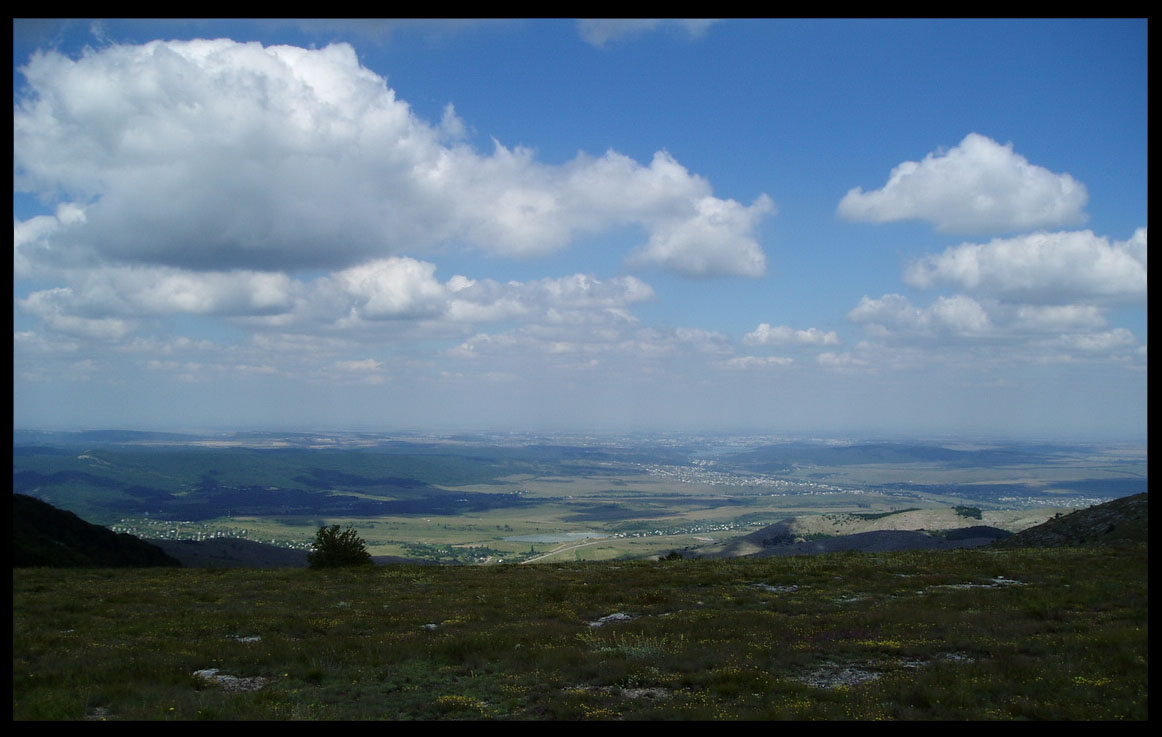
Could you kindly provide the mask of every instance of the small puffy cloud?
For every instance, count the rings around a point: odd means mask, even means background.
[[[853,322],[864,326],[875,335],[886,337],[892,335],[923,336],[945,335],[949,336],[986,335],[992,326],[988,316],[980,304],[971,298],[963,296],[938,299],[934,304],[926,308],[915,307],[906,297],[896,294],[888,294],[876,300],[865,296],[857,307],[850,312],[848,317]]]
[[[1096,306],[1083,304],[1071,305],[1032,305],[1022,304],[1007,307],[1013,321],[1029,331],[1036,333],[1067,332],[1081,330],[1091,330],[1105,326],[1107,321],[1102,310]]]
[[[360,373],[377,372],[382,369],[382,363],[377,360],[368,358],[368,359],[345,361],[338,361],[333,365],[339,370],[354,373]]]
[[[103,340],[120,340],[129,335],[136,327],[135,321],[111,317],[90,317],[78,314],[74,310],[75,296],[69,288],[54,288],[33,293],[26,298],[18,300],[18,305],[25,311],[38,317],[50,330],[75,337]]]
[[[1121,349],[1138,343],[1132,333],[1124,329],[1107,330],[1107,320],[1102,309],[1092,305],[1040,305],[1005,303],[992,300],[979,301],[963,295],[938,299],[926,307],[917,306],[901,294],[889,294],[877,299],[866,297],[848,315],[852,322],[863,326],[871,336],[898,343],[965,342],[1018,342],[1043,348],[1066,348],[1089,351]]]
[[[169,356],[196,352],[212,352],[217,350],[221,347],[209,340],[196,340],[181,336],[163,339],[136,337],[117,346],[116,350],[123,353],[131,353]]]
[[[500,333],[477,333],[447,352],[447,356],[523,374],[545,370],[552,371],[603,366],[615,373],[620,369],[636,375],[652,371],[708,365],[704,361],[717,365],[731,352],[729,339],[721,333],[695,328],[655,329],[641,326],[635,321],[616,320],[596,321],[565,326],[529,324]]]
[[[577,22],[578,33],[588,44],[601,48],[613,41],[666,28],[680,29],[693,38],[698,38],[705,34],[706,30],[718,21],[713,19],[582,19]]]
[[[773,202],[764,195],[747,208],[736,202],[704,197],[696,203],[697,214],[690,218],[672,221],[655,228],[646,244],[630,255],[629,262],[636,266],[655,265],[689,277],[707,277],[730,276],[759,277],[765,273],[766,261],[763,251],[751,235],[762,216],[774,209]]]
[[[50,241],[52,234],[64,227],[83,222],[85,218],[84,209],[72,203],[64,203],[58,206],[55,214],[38,216],[22,221],[14,218],[14,277],[19,278],[26,278],[34,276],[45,267],[59,266],[62,255],[51,250]]]
[[[999,232],[1075,225],[1087,219],[1084,208],[1088,200],[1086,187],[1068,174],[1056,174],[1033,164],[1014,152],[1012,144],[1002,145],[982,135],[971,133],[954,149],[929,154],[921,162],[905,161],[893,169],[886,185],[881,189],[868,192],[859,187],[850,190],[840,202],[838,212],[843,218],[854,221],[881,223],[909,220],[926,220],[944,232],[967,233]]]
[[[448,352],[449,355],[461,359],[474,359],[495,354],[506,355],[523,342],[523,338],[513,333],[499,334],[478,333]]]
[[[343,320],[350,326],[365,321],[422,319],[467,324],[517,319],[533,322],[572,323],[583,321],[580,315],[609,311],[618,311],[632,304],[652,299],[655,293],[649,285],[632,276],[600,280],[584,274],[526,282],[501,283],[493,280],[475,280],[458,275],[443,283],[436,278],[434,264],[413,259],[394,257],[375,261],[318,280],[304,295],[303,308],[318,320]]]
[[[201,363],[193,362],[186,362],[150,360],[146,362],[146,368],[150,370],[170,372],[180,372],[189,375],[195,374],[202,369]]]
[[[1139,228],[1128,241],[1112,243],[1088,230],[1072,232],[1034,233],[1006,239],[995,239],[986,244],[963,244],[924,258],[907,268],[903,277],[909,284],[921,288],[930,288],[939,284],[950,284],[964,289],[1031,301],[1073,299],[1145,300],[1147,290],[1147,228]]]
[[[150,314],[257,315],[283,312],[293,304],[295,284],[286,274],[241,271],[200,273],[167,268],[115,268],[95,271],[86,277],[82,288],[94,293],[108,289],[107,295],[115,295],[122,301],[126,312]]]
[[[31,354],[47,355],[62,354],[76,354],[80,348],[78,341],[52,336],[46,336],[33,331],[14,331],[14,357]]]
[[[558,308],[576,308],[587,309],[616,308],[653,299],[655,295],[653,288],[636,277],[628,276],[614,278],[603,282],[585,274],[576,274],[571,276],[553,279],[548,278],[529,283],[525,290],[535,295],[537,300]]]
[[[774,367],[787,366],[794,363],[794,359],[787,357],[770,356],[764,357],[745,356],[728,359],[725,363],[728,368],[737,369],[758,369]]]
[[[434,277],[436,265],[409,258],[390,258],[372,262],[338,272],[331,279],[343,293],[356,301],[360,315],[366,320],[393,319],[437,316],[446,310],[447,288]]]
[[[825,368],[842,371],[863,369],[869,365],[868,361],[850,352],[841,353],[829,352],[824,352],[819,354],[816,358],[818,365]]]
[[[165,267],[111,267],[76,272],[71,285],[34,292],[17,303],[23,310],[39,317],[54,330],[93,337],[121,338],[131,332],[136,319],[177,314],[215,315],[225,316],[270,314],[286,311],[293,303],[294,282],[286,275],[255,272],[197,273]]]
[[[14,106],[14,190],[61,201],[57,214],[14,224],[18,274],[40,267],[116,262],[155,265],[202,271],[292,271],[347,269],[384,258],[456,245],[512,257],[537,256],[566,247],[579,237],[626,226],[640,226],[647,236],[640,260],[692,276],[762,274],[766,259],[753,235],[762,216],[774,209],[765,194],[749,207],[713,195],[711,185],[660,151],[647,166],[611,150],[599,158],[583,154],[559,166],[540,163],[531,150],[494,143],[491,153],[479,153],[464,140],[470,129],[449,104],[436,124],[419,119],[378,74],[360,65],[353,47],[344,44],[308,49],[218,39],[119,45],[88,51],[75,61],[55,52],[36,53],[20,70],[27,81]]]
[[[788,326],[772,326],[766,323],[762,323],[753,331],[744,336],[743,341],[749,345],[836,345],[840,342],[837,333],[833,331],[825,332],[813,327],[805,330],[796,330]]]
[[[1105,353],[1137,347],[1138,343],[1137,339],[1130,330],[1123,328],[1118,328],[1107,331],[1059,336],[1052,344],[1073,351],[1079,351],[1093,353]]]
[[[332,366],[333,371],[328,374],[333,377],[337,375],[369,385],[375,385],[384,383],[388,380],[382,371],[383,367],[382,363],[374,359],[336,361]]]
[[[250,341],[251,346],[264,356],[277,355],[281,358],[307,356],[321,356],[348,352],[355,346],[354,342],[348,339],[331,335],[322,336],[293,333],[279,333],[256,333],[251,336]]]
[[[722,356],[733,353],[729,338],[720,332],[694,328],[679,327],[673,330],[671,341],[682,352]]]
[[[460,140],[466,138],[468,134],[468,130],[464,121],[456,115],[453,103],[448,103],[444,109],[439,128],[442,138],[446,140]]]

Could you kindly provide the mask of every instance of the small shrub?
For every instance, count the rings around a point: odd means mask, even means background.
[[[327,527],[319,527],[313,546],[313,550],[308,557],[310,568],[327,568],[353,566],[373,565],[372,559],[366,548],[365,542],[350,525],[342,530],[338,524]]]

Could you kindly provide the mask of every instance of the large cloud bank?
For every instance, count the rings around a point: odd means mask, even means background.
[[[688,276],[760,276],[766,259],[755,237],[756,224],[773,206],[764,194],[749,206],[715,197],[710,184],[661,151],[646,166],[613,151],[597,157],[582,154],[560,167],[538,162],[533,152],[496,143],[489,154],[478,153],[461,138],[465,126],[449,105],[439,125],[420,120],[379,75],[361,66],[353,49],[344,43],[314,50],[219,39],[106,47],[74,60],[54,52],[36,54],[22,70],[29,87],[14,109],[14,187],[60,204],[57,214],[17,225],[17,269],[88,265],[109,262],[153,264],[202,271],[233,269],[276,271],[347,268],[379,258],[420,253],[450,244],[508,257],[529,257],[567,247],[578,237],[628,225],[641,227],[647,235],[633,262],[671,269]]]

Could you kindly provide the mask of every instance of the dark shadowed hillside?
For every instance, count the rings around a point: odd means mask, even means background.
[[[262,543],[234,538],[219,538],[201,541],[187,540],[159,540],[155,543],[168,554],[179,560],[183,566],[195,568],[209,567],[218,568],[304,568],[308,566],[308,551],[289,549]],[[425,561],[390,556],[374,556],[373,561],[377,564],[421,564]]]
[[[156,540],[156,544],[168,554],[177,559],[186,567],[249,568],[290,568],[307,566],[307,551],[282,548],[272,545],[234,538],[221,538],[201,541],[187,540]]]
[[[1148,542],[1148,497],[1147,492],[1118,499],[1051,519],[1042,524],[1025,530],[996,544],[1005,547],[1061,547],[1103,545],[1129,545]]]
[[[160,548],[131,535],[112,531],[85,521],[73,513],[59,509],[34,497],[18,494],[13,494],[13,567],[142,567],[165,566],[180,567],[181,563],[168,555]]]

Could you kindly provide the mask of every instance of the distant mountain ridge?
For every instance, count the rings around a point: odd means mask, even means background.
[[[940,446],[882,442],[845,445],[826,445],[791,443],[770,445],[731,455],[725,462],[756,471],[770,472],[788,469],[793,466],[837,466],[871,464],[934,463],[957,467],[987,467],[1044,461],[1046,457],[1056,454],[1040,446],[963,450],[947,448]]]
[[[34,497],[13,493],[13,567],[152,567],[157,566],[180,567],[181,563],[157,546],[125,533],[116,533],[106,528],[86,522],[74,513],[59,509]]]
[[[43,432],[23,430],[14,430],[14,445],[31,444],[43,444],[47,441],[69,445],[84,444],[109,444],[118,445],[132,443],[161,443],[165,442],[186,443],[200,436],[180,433],[153,431],[119,430],[91,430],[68,432]]]

